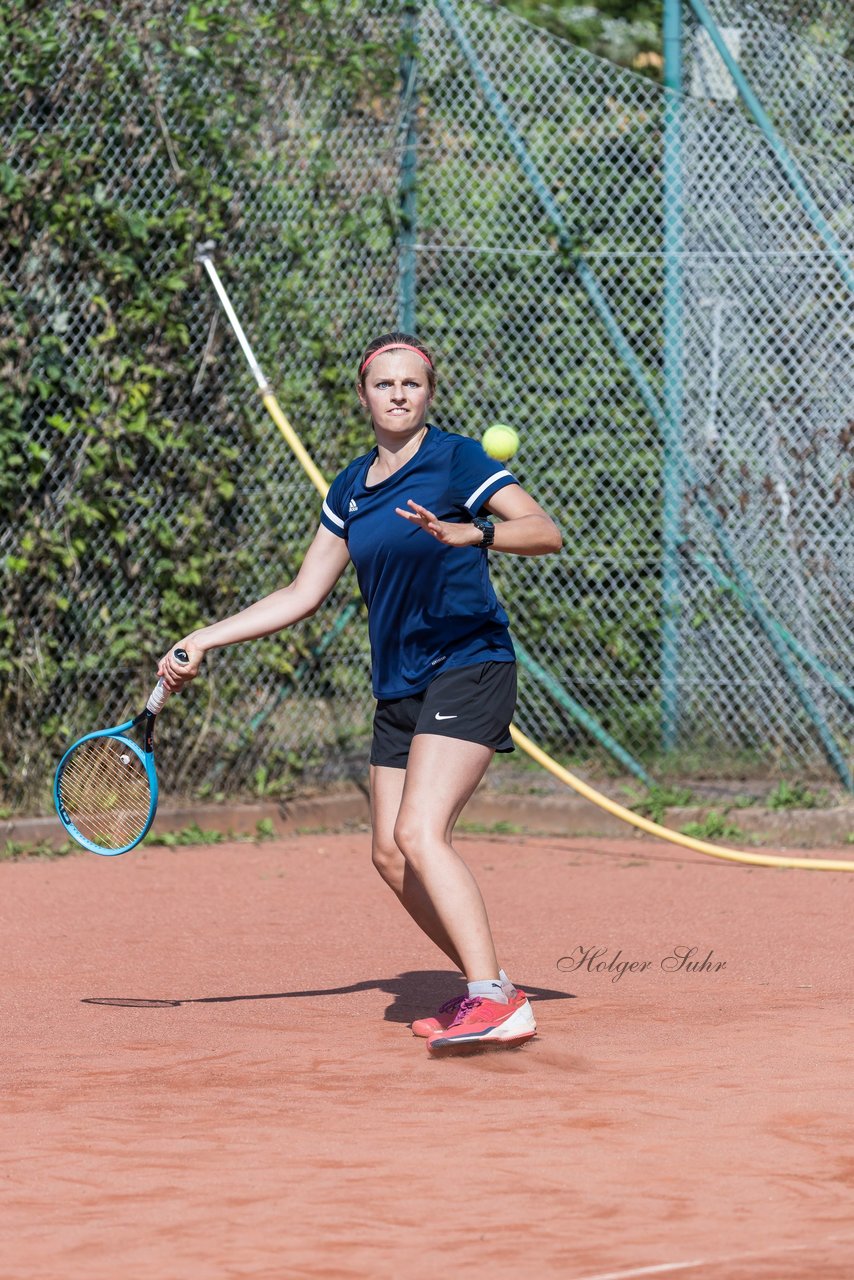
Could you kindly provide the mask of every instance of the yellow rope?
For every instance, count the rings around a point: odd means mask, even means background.
[[[321,496],[325,498],[329,485],[305,448],[296,432],[286,417],[272,391],[262,395],[262,402],[287,443],[294,453]]]
[[[653,836],[711,857],[760,866],[832,871],[854,872],[854,862],[758,854],[722,848],[669,829],[635,813],[597,791],[565,769],[517,728],[511,725],[511,734],[515,743],[535,761],[569,787],[603,810]],[[326,497],[328,485],[279,405],[274,394],[268,391],[262,395],[264,406],[321,496]]]
[[[753,865],[835,871],[854,871],[853,862],[748,853],[719,847],[664,827],[627,809],[591,787],[565,769],[515,727],[511,726],[513,741],[534,760],[575,791],[607,812],[653,836],[709,856]]]

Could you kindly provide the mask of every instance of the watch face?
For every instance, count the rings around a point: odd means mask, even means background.
[[[472,522],[475,526],[482,533],[481,547],[487,547],[492,545],[494,538],[494,525],[488,520],[477,517],[473,517]]]

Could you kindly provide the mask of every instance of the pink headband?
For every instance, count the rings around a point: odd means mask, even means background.
[[[433,369],[433,363],[426,354],[418,348],[410,344],[403,342],[393,342],[379,348],[370,354],[363,363],[360,369],[360,376],[363,375],[370,364],[377,356],[392,350],[404,349],[415,353],[427,364],[429,368]]]

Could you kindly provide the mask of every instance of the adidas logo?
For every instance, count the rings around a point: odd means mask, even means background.
[[[354,499],[352,497],[349,503],[348,512],[352,514],[353,513],[358,511],[357,505]]]

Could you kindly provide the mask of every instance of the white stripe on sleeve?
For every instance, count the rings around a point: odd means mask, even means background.
[[[480,485],[470,496],[466,501],[464,505],[468,510],[472,510],[483,492],[493,484],[497,479],[505,477],[512,477],[510,471],[503,469],[496,472]]]
[[[333,512],[324,498],[322,506],[323,511],[332,522],[343,530],[345,527],[344,521]]]

